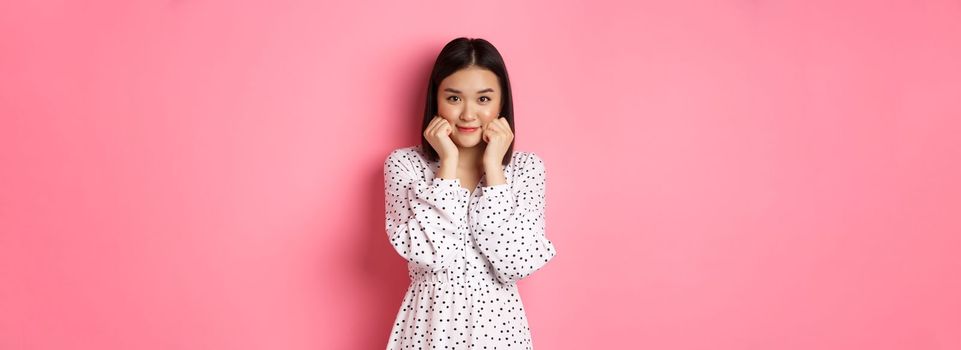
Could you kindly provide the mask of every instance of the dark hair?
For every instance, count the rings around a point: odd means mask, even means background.
[[[501,90],[501,100],[500,117],[504,117],[508,123],[513,133],[514,129],[513,106],[510,84],[505,64],[502,57],[495,47],[489,41],[479,38],[473,38],[459,37],[447,43],[440,52],[436,59],[428,81],[425,110],[421,131],[421,148],[432,161],[439,161],[439,156],[424,136],[423,132],[437,113],[437,90],[441,81],[458,70],[472,66],[476,66],[489,70],[497,76]],[[514,143],[513,139],[501,163],[507,165],[512,158]]]

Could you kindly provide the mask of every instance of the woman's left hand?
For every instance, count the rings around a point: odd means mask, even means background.
[[[482,138],[487,144],[483,157],[483,162],[493,162],[500,165],[512,141],[514,136],[509,124],[504,116],[492,121],[485,126],[482,131],[483,133]]]

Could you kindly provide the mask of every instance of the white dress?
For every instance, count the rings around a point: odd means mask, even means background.
[[[384,165],[386,232],[393,247],[406,260],[411,281],[391,331],[387,349],[532,349],[530,330],[516,282],[544,266],[557,254],[552,243],[545,235],[545,192],[546,176],[544,162],[535,153],[514,151],[511,162],[504,167],[505,184],[486,186],[483,174],[473,193],[461,186],[459,179],[435,178],[440,162],[430,161],[418,145],[394,150],[386,159]]]

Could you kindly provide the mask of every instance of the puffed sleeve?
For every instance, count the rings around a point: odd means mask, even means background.
[[[484,187],[478,203],[475,228],[473,236],[481,252],[493,266],[498,280],[506,284],[510,284],[529,275],[542,267],[556,255],[555,247],[545,234],[545,207],[546,171],[543,160],[533,153],[528,152],[525,159],[519,159],[521,166],[515,169],[513,184],[502,184]]]
[[[424,180],[422,175],[413,164],[415,156],[401,150],[394,150],[384,162],[386,229],[390,242],[396,251],[409,262],[437,272],[454,264],[456,254],[463,254],[464,234],[459,228],[466,224],[468,195],[468,190],[461,187],[459,179],[435,178],[431,180]]]

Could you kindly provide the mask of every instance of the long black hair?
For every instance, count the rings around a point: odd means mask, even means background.
[[[421,148],[432,161],[439,161],[439,156],[424,136],[423,132],[437,113],[438,108],[437,95],[437,90],[441,81],[458,70],[472,66],[476,66],[489,70],[497,76],[501,90],[501,100],[500,117],[504,117],[514,133],[514,121],[512,97],[510,84],[504,60],[496,48],[489,41],[479,38],[473,38],[459,37],[447,43],[440,52],[436,59],[428,81],[425,109],[421,131]],[[513,139],[502,161],[502,165],[507,165],[512,158],[514,143]]]

